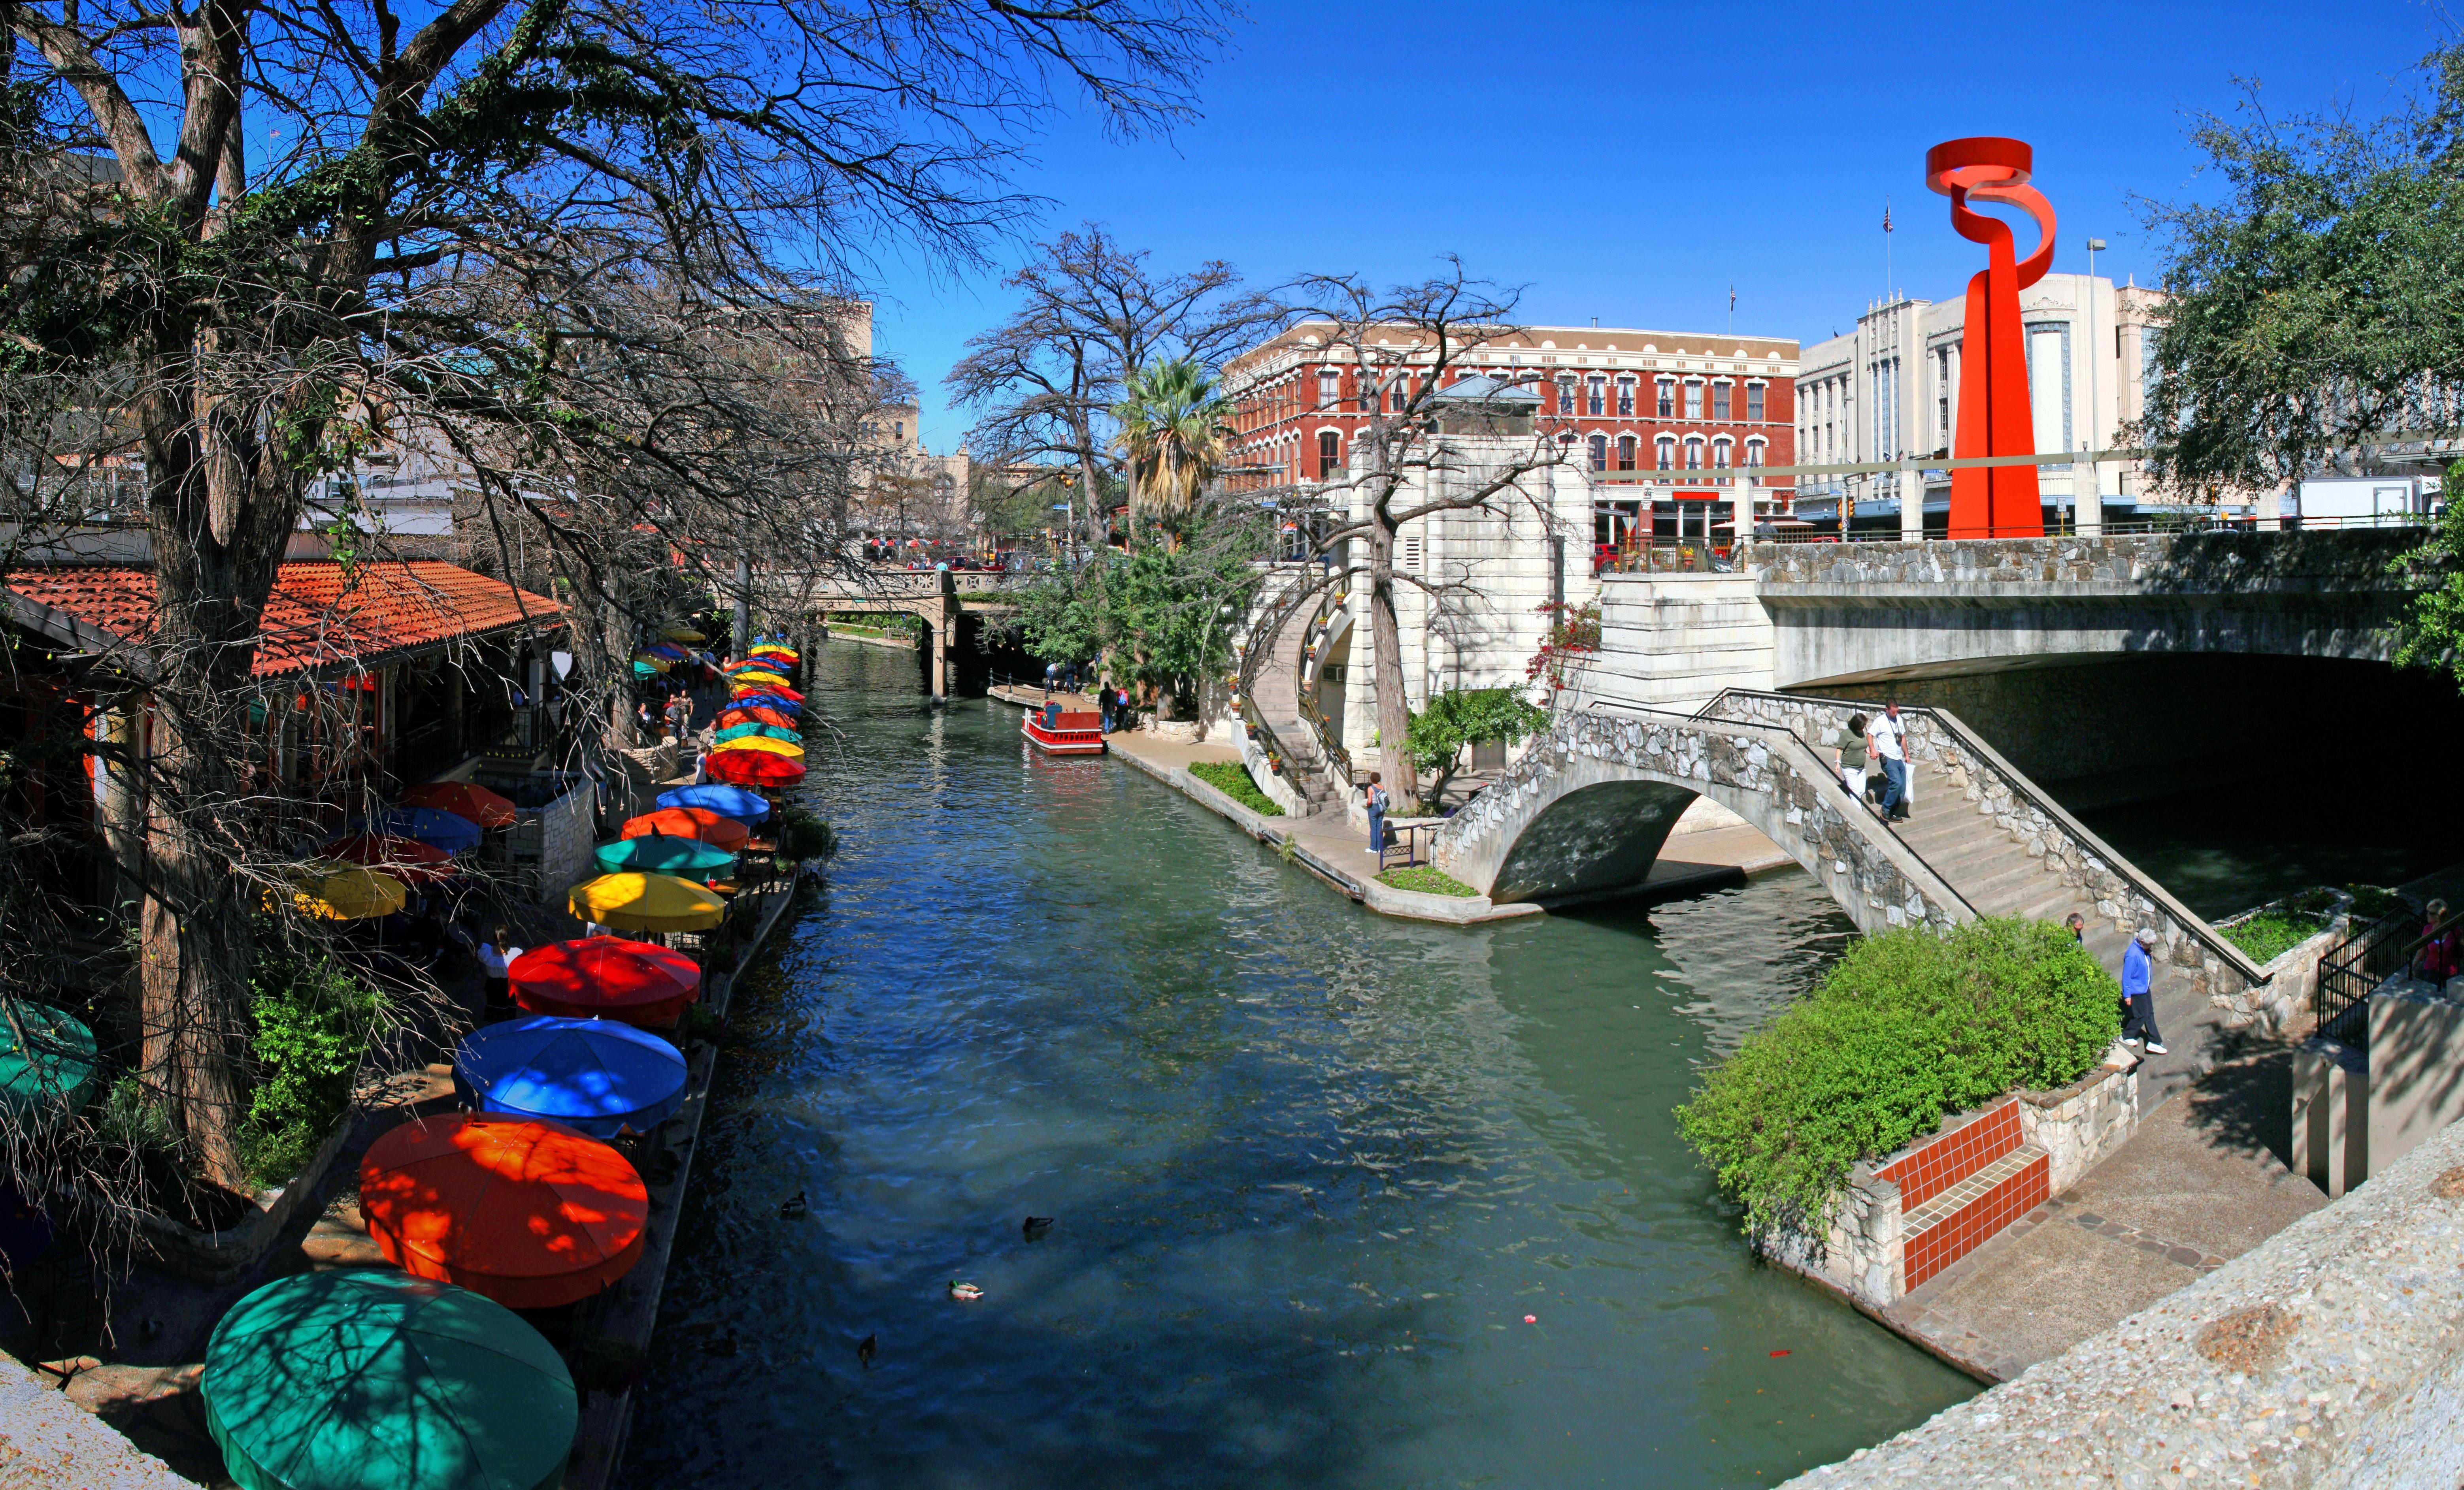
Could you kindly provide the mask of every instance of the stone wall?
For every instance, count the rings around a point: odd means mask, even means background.
[[[2138,1123],[2138,1060],[2133,1056],[2124,1069],[2102,1065],[2079,1082],[2052,1091],[2020,1093],[2019,1118],[2024,1140],[2047,1151],[2049,1169],[2048,1181],[2051,1192],[2059,1194],[2129,1140]]]
[[[1726,688],[1771,688],[1774,625],[1757,596],[1757,581],[1751,575],[1604,575],[1599,581],[1602,639],[1600,652],[1575,676],[1571,702],[1595,702],[1620,708],[1690,712]]]
[[[1852,1171],[1834,1216],[1819,1246],[1802,1235],[1783,1233],[1771,1238],[1766,1248],[1767,1259],[1837,1290],[1855,1302],[1880,1311],[1905,1293],[1902,1194],[1898,1186],[1874,1174],[1874,1164],[1859,1162]]]

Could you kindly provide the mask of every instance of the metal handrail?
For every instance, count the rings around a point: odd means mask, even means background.
[[[2389,976],[2408,967],[2432,935],[2453,934],[2460,928],[2453,918],[2433,929],[2414,932],[2409,939],[2403,934],[2418,914],[2408,907],[2385,916],[2347,937],[2320,961],[2315,1005],[2318,1034],[2330,1035]],[[2333,1038],[2349,1039],[2349,1034],[2336,1033]],[[2365,1039],[2366,1025],[2359,1033]]]
[[[1296,690],[1302,717],[1336,781],[1348,790],[1353,778],[1353,766],[1347,749],[1331,735],[1317,698],[1323,664],[1311,668],[1310,646],[1325,642],[1332,633],[1332,614],[1350,596],[1348,581],[1345,589],[1325,594],[1304,633],[1304,644],[1299,661],[1302,676]]]
[[[2262,979],[2262,970],[2249,956],[2083,825],[2065,809],[2036,790],[2033,782],[1947,711],[1927,706],[1902,705],[1903,712],[1924,716],[1954,738],[1961,747],[1998,771],[2014,795],[2062,827],[2132,887],[2159,907],[2202,944],[2255,985]],[[1766,698],[1799,704],[1815,704],[1856,711],[1871,711],[1880,707],[1870,700],[1846,700],[1761,690],[1724,689],[1697,712],[1698,717],[1707,717],[1728,697]]]

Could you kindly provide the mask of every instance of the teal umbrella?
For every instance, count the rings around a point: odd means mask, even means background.
[[[239,1301],[216,1326],[209,1345],[201,1386],[209,1429],[233,1479],[245,1490],[551,1490],[561,1482],[578,1424],[578,1398],[569,1372],[554,1348],[515,1312],[465,1289],[394,1272],[342,1270],[295,1276],[261,1287]]]
[[[80,1020],[61,1011],[39,1005],[11,1001],[0,1023],[0,1107],[12,1117],[25,1117],[54,1105],[66,1113],[80,1110],[93,1085],[98,1063],[96,1038]]]
[[[695,839],[653,834],[600,844],[594,855],[603,873],[620,873],[631,871],[667,873],[688,878],[702,878],[734,868],[737,857]]]
[[[776,738],[802,744],[803,735],[798,732],[758,722],[745,722],[729,727],[716,733],[715,743],[724,743],[736,738],[753,736]]]

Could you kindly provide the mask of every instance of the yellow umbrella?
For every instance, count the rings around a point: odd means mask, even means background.
[[[711,754],[738,750],[760,751],[797,759],[803,758],[806,753],[801,745],[770,736],[747,735],[725,741],[715,746]]]
[[[650,931],[702,931],[716,927],[724,917],[726,902],[716,891],[672,875],[650,873],[612,873],[574,886],[569,895],[568,909],[578,918],[621,930]]]
[[[705,634],[681,624],[676,624],[665,627],[662,634],[667,639],[680,643],[696,644],[706,643],[708,639]]]
[[[758,668],[746,670],[729,675],[729,681],[734,684],[763,684],[785,685],[788,681],[784,675]]]
[[[407,888],[400,879],[363,866],[328,861],[313,861],[286,870],[285,877],[292,887],[290,894],[294,906],[305,914],[337,920],[357,920],[399,912],[406,903]]]

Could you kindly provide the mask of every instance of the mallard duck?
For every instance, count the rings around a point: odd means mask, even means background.
[[[953,1300],[962,1302],[971,1302],[983,1298],[983,1291],[981,1287],[971,1282],[952,1281],[948,1286],[948,1294]]]
[[[780,1205],[779,1214],[782,1218],[798,1218],[806,1216],[810,1211],[804,1191],[801,1190]]]
[[[1036,1239],[1052,1226],[1055,1218],[1048,1216],[1037,1216],[1030,1215],[1024,1218],[1022,1229],[1023,1238],[1030,1241]]]
[[[869,1333],[859,1344],[857,1348],[860,1364],[869,1369],[874,1359],[877,1348],[877,1335]]]

